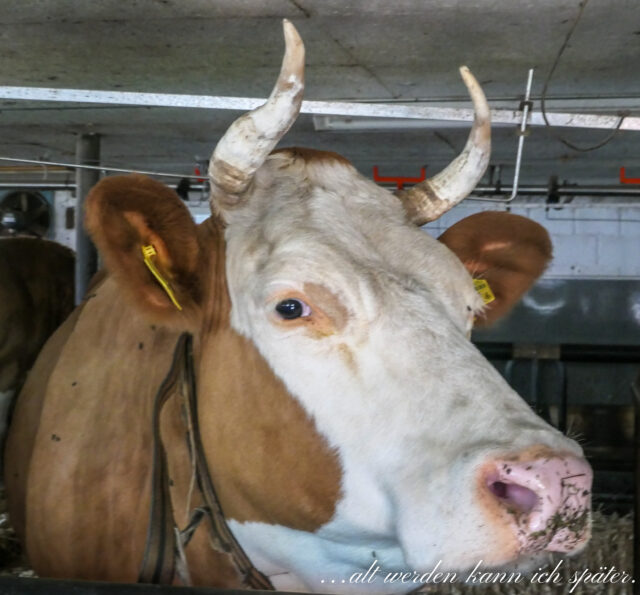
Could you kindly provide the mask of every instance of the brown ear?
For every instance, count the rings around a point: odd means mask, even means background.
[[[181,326],[191,326],[188,322],[198,312],[201,295],[201,282],[198,274],[200,257],[196,226],[188,210],[177,194],[163,184],[142,175],[108,177],[102,180],[89,193],[86,203],[85,224],[102,255],[106,266],[118,283],[139,308],[156,320]],[[161,279],[166,282],[168,289],[164,288],[145,262],[142,249],[152,245],[150,261]],[[181,310],[172,302],[171,293]]]
[[[486,279],[496,299],[487,304],[486,311],[477,319],[476,326],[488,326],[506,314],[542,274],[552,257],[552,246],[548,233],[542,226],[527,218],[504,212],[489,211],[470,216],[458,222],[442,234],[439,239],[458,256],[474,279]]]

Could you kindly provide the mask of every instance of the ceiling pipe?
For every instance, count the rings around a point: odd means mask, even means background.
[[[0,86],[0,99],[8,99],[32,101],[48,101],[85,104],[123,105],[209,109],[226,109],[242,111],[250,111],[264,104],[266,100],[262,98],[128,92],[28,87]],[[302,101],[301,114],[346,116],[351,117],[395,118],[473,122],[474,112],[472,108],[438,107],[412,104],[402,105],[391,103],[364,103],[340,101]],[[640,116],[627,116],[620,126],[619,116],[598,114],[547,112],[549,125],[576,128],[607,129],[613,130],[619,125],[620,130],[640,131]],[[492,124],[508,124],[519,125],[522,118],[522,110],[494,109],[490,111]],[[531,111],[528,125],[535,126],[546,126],[542,113],[538,111]]]

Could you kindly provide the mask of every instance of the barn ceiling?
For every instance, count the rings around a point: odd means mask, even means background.
[[[429,105],[466,106],[466,92],[458,76],[458,66],[466,63],[478,77],[492,105],[517,109],[524,92],[528,68],[535,68],[533,87],[534,109],[539,109],[539,97],[546,77],[579,11],[579,0],[132,0],[0,0],[0,85],[267,97],[277,74],[283,49],[281,19],[286,16],[298,27],[307,47],[306,99],[396,102],[425,102]],[[77,133],[98,132],[102,140],[102,162],[111,165],[191,174],[197,161],[207,159],[221,134],[240,112],[169,108],[116,107],[0,100],[0,156],[73,161]],[[636,0],[590,0],[549,84],[548,109],[616,114],[621,108],[640,116],[640,3]],[[417,175],[422,166],[435,173],[463,147],[468,129],[441,123],[435,128],[354,132],[316,132],[311,116],[303,115],[282,143],[329,149],[342,153],[369,177],[375,164],[383,175]],[[546,185],[551,175],[571,183],[617,185],[620,166],[627,167],[627,175],[640,177],[640,132],[621,131],[602,149],[585,154],[568,148],[555,138],[561,135],[580,145],[593,145],[607,135],[603,130],[533,128],[526,140],[521,176],[524,183]],[[511,183],[517,140],[514,126],[495,127],[492,164],[502,166],[502,182]]]

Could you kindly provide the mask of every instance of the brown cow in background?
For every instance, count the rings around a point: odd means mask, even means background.
[[[0,441],[4,441],[7,417],[12,400],[23,384],[27,373],[47,339],[66,318],[74,306],[74,256],[72,251],[57,243],[41,239],[22,237],[0,238]]]

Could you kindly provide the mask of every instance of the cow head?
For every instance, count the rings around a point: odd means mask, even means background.
[[[110,269],[143,312],[171,326],[193,330],[197,339],[203,440],[211,445],[211,464],[232,528],[255,563],[281,587],[350,590],[349,577],[377,560],[383,568],[427,571],[440,561],[443,568],[460,572],[482,562],[491,568],[528,560],[544,550],[568,552],[579,550],[589,537],[589,496],[591,473],[579,447],[536,416],[467,339],[475,320],[489,323],[506,312],[542,273],[552,253],[547,233],[537,224],[506,213],[487,213],[462,220],[437,241],[418,228],[467,196],[483,174],[490,152],[489,110],[479,85],[466,69],[461,70],[477,114],[464,152],[440,174],[396,197],[360,175],[346,160],[334,154],[301,149],[271,150],[296,118],[302,99],[304,49],[292,24],[285,22],[286,52],[278,83],[266,105],[238,119],[217,145],[210,164],[212,219],[196,227],[182,202],[165,186],[142,177],[108,178],[95,188],[89,201],[87,223]],[[154,245],[156,266],[172,288],[172,299],[144,266],[140,248]],[[472,276],[487,279],[497,299],[486,307],[474,288]]]

